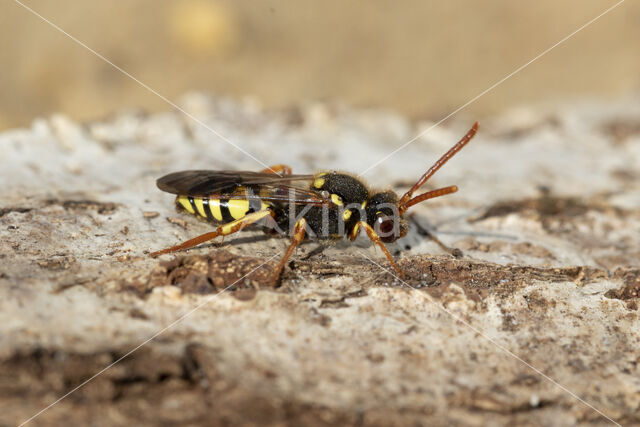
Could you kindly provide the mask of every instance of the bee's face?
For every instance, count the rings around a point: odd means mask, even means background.
[[[398,196],[392,191],[375,193],[367,202],[366,210],[367,222],[376,232],[382,241],[386,243],[390,243],[395,241],[401,237],[405,236],[408,230],[408,223],[400,216],[398,208]]]

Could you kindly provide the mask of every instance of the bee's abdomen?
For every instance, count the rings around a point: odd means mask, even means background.
[[[257,199],[225,198],[191,197],[187,196],[178,196],[175,203],[180,206],[190,213],[215,222],[226,223],[239,219],[250,213],[269,208],[271,206]]]

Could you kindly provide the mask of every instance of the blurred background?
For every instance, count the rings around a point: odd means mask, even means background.
[[[78,0],[23,0],[25,4],[166,97],[175,100],[188,91],[199,90],[234,97],[253,96],[266,108],[279,108],[316,100],[344,102],[348,105],[392,109],[413,118],[440,119],[616,3],[610,0],[583,0],[519,2],[506,0],[464,1],[287,1],[137,0],[101,2]],[[99,118],[119,109],[133,107],[154,112],[172,107],[13,1],[3,1],[0,8],[0,129],[27,125],[35,116],[61,112],[81,121]],[[640,90],[640,3],[627,1],[470,106],[467,111],[479,118],[514,105],[579,97],[615,97]]]

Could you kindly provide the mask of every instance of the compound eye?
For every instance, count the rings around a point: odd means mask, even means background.
[[[376,231],[383,242],[389,243],[395,241],[397,237],[394,232],[395,225],[393,219],[384,215],[377,217],[376,224]]]

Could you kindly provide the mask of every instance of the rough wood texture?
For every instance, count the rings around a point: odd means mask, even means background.
[[[448,423],[471,425],[522,423],[536,425],[609,424],[601,415],[522,363],[530,364],[620,424],[640,424],[638,301],[640,284],[640,104],[627,102],[518,110],[482,124],[478,138],[434,177],[433,186],[459,184],[460,193],[417,206],[415,220],[464,253],[458,259],[445,253],[414,225],[410,234],[392,248],[408,275],[405,285],[366,258],[389,268],[383,256],[369,247],[338,244],[319,251],[316,243],[304,244],[287,267],[281,287],[271,288],[266,279],[270,264],[213,299],[215,293],[285,249],[288,242],[252,232],[179,255],[152,260],[145,254],[209,230],[207,224],[174,211],[172,197],[155,189],[155,179],[166,172],[187,168],[258,169],[262,167],[183,115],[126,113],[81,126],[61,116],[35,120],[30,128],[1,134],[2,170],[0,222],[0,425],[24,421],[164,328],[163,333],[36,418],[33,425],[118,425],[170,423],[295,425]],[[262,111],[253,105],[193,95],[184,98],[184,108],[267,164],[289,163],[297,173],[330,168],[360,172],[428,125],[385,113],[318,105],[278,112]],[[405,189],[473,123],[459,118],[452,127],[438,127],[366,175],[371,184]]]

